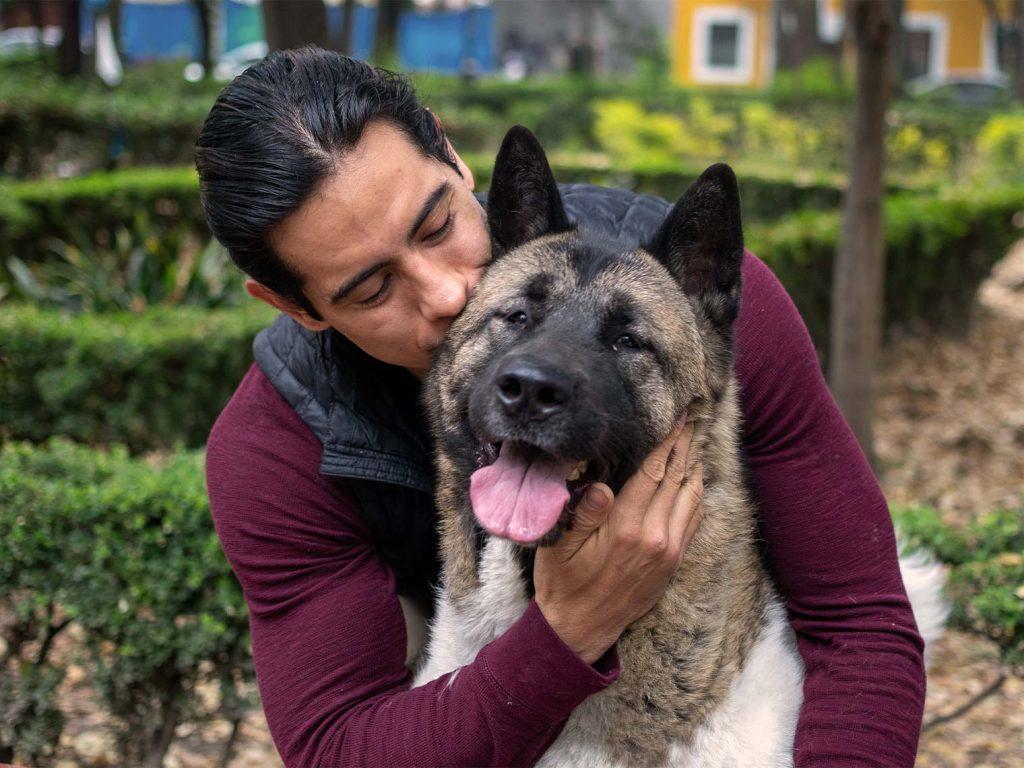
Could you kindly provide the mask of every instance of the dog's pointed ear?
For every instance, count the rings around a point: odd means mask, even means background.
[[[565,212],[559,192],[544,151],[536,137],[525,127],[516,124],[507,132],[496,160],[487,202],[487,214],[492,240],[502,251],[509,251],[539,236],[571,230],[572,226]]]
[[[735,174],[727,164],[717,164],[708,168],[688,189],[673,208],[656,236],[645,249],[662,262],[717,330],[730,338],[732,325],[738,313],[741,289],[741,267],[744,250],[738,188]]]

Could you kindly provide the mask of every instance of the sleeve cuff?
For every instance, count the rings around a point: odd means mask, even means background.
[[[548,724],[560,722],[589,696],[604,689],[619,677],[619,659],[614,645],[591,667],[563,642],[544,617],[535,601],[531,600],[529,607],[520,619],[503,635],[484,648],[478,656],[486,676],[507,701],[530,713],[531,717]]]

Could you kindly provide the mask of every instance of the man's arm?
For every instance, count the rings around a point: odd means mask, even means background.
[[[591,668],[563,644],[534,603],[507,633],[483,649],[474,663],[419,688],[410,689],[411,675],[404,665],[406,646],[405,626],[391,572],[375,553],[369,532],[344,489],[319,475],[320,443],[254,366],[215,426],[207,448],[207,478],[211,507],[222,547],[243,587],[250,614],[254,660],[264,709],[276,746],[289,767],[532,764],[553,741],[571,710],[589,695],[607,686],[618,675],[617,658],[612,651]]]
[[[886,501],[860,448],[828,390],[806,328],[784,288],[764,264],[748,252],[743,263],[744,289],[736,331],[737,365],[745,424],[744,447],[754,499],[759,503],[760,527],[769,568],[786,602],[806,670],[803,705],[796,734],[795,759],[796,766],[914,766],[926,687],[921,644],[898,567],[894,532]]]

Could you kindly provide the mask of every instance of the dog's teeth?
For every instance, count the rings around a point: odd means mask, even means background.
[[[570,481],[578,480],[585,472],[588,465],[588,461],[581,461],[574,467],[566,479]]]

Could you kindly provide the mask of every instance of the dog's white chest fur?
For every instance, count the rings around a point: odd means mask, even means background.
[[[782,607],[773,604],[761,632],[725,698],[697,730],[689,744],[672,744],[665,766],[721,768],[736,766],[773,768],[792,765],[793,738],[802,697],[803,669]],[[480,588],[457,608],[445,594],[438,603],[425,662],[415,678],[417,686],[472,662],[481,648],[506,631],[526,610],[528,602],[512,544],[502,539],[489,538],[482,553],[480,567]],[[604,691],[589,698],[573,712],[560,736],[537,764],[548,768],[615,766],[606,746],[605,735],[616,727],[611,698]]]

